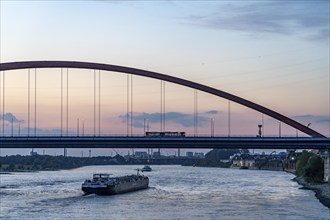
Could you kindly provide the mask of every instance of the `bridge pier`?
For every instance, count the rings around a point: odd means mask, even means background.
[[[327,181],[330,185],[330,157],[328,156],[325,161],[324,166],[324,173],[325,173],[324,177],[324,181]]]
[[[328,182],[330,185],[330,150],[324,150],[326,151],[321,151],[320,154],[323,159],[324,163],[324,182]]]

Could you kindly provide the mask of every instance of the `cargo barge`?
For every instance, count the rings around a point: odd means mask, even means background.
[[[99,174],[93,174],[93,179],[89,180],[85,180],[82,186],[82,191],[86,194],[109,195],[119,194],[128,192],[135,191],[148,188],[149,182],[149,178],[145,176],[137,174],[138,175],[130,175],[118,177],[110,177],[111,174],[97,173]]]

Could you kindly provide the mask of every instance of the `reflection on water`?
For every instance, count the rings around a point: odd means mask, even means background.
[[[92,195],[84,196],[81,190],[81,185],[84,180],[91,178],[92,174],[96,172],[111,173],[115,175],[125,175],[135,173],[136,166],[90,166],[72,170],[52,171],[32,173],[18,173],[0,176],[0,218],[5,219],[244,219],[329,219],[329,209],[323,206],[315,197],[313,191],[299,190],[299,185],[291,180],[293,175],[282,172],[243,170],[172,166],[152,166],[153,171],[145,174],[150,177],[150,189],[113,196],[100,196]]]

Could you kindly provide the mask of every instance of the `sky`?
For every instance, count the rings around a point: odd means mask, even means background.
[[[71,60],[112,64],[144,69],[182,78],[210,86],[250,100],[294,119],[329,137],[330,133],[330,108],[329,1],[139,1],[12,1],[0,0],[0,62],[44,60]],[[58,134],[61,130],[61,95],[61,69],[37,69],[37,103],[34,98],[35,81],[35,70],[30,70],[31,78],[31,91],[30,128],[40,134]],[[126,74],[102,71],[100,85],[100,134],[126,134],[127,93]],[[84,123],[84,132],[91,135],[94,131],[94,71],[69,69],[69,106],[68,133],[76,135],[79,120],[79,133]],[[14,123],[13,132],[26,134],[28,125],[28,70],[5,72],[5,103],[0,97],[0,110],[7,135],[11,135],[11,118]],[[145,118],[151,130],[160,130],[160,82],[156,80],[133,76],[133,134],[143,135]],[[184,131],[191,135],[194,131],[194,90],[169,83],[165,83],[165,107],[166,129],[173,131]],[[224,136],[228,135],[228,101],[202,92],[198,92],[198,135],[210,135],[210,120],[214,121],[215,135]],[[279,136],[279,121],[235,103],[230,103],[230,135],[257,135],[257,125],[263,123],[265,135]],[[297,131],[281,123],[281,134],[290,136],[297,135]],[[96,119],[99,115],[97,98],[96,103]],[[64,115],[66,115],[66,97],[64,96]],[[98,94],[98,72],[96,72],[97,96]],[[66,133],[66,116],[62,120]],[[37,110],[37,118],[34,117],[35,105]],[[66,70],[63,70],[66,85]],[[2,150],[2,155],[11,151]],[[305,136],[299,132],[298,136]],[[1,73],[2,82],[4,73]]]

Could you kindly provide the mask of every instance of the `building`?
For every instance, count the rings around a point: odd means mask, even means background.
[[[39,154],[38,153],[34,151],[33,147],[32,150],[30,153],[31,156],[35,156]]]
[[[148,157],[148,153],[144,151],[136,151],[134,154],[135,158],[143,159],[147,159]]]
[[[152,157],[155,158],[160,158],[161,156],[160,152],[158,150],[157,152],[153,152]]]
[[[243,168],[241,167],[248,168],[255,168],[256,164],[256,160],[253,155],[247,154],[237,154],[232,157],[232,167],[236,167]]]
[[[192,152],[186,152],[186,157],[192,158],[194,155],[194,153]]]
[[[287,170],[291,172],[295,172],[296,168],[297,159],[299,159],[297,158],[301,155],[300,151],[299,153],[294,150],[288,150],[287,155],[287,157],[285,161],[286,167]]]
[[[199,152],[195,152],[194,155],[194,157],[199,158],[204,158],[205,157],[203,152],[197,153]]]

